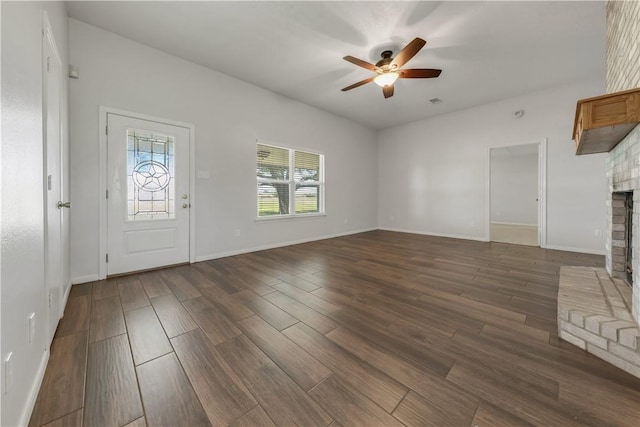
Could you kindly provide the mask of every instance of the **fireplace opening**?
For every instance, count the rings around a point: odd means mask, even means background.
[[[612,195],[612,237],[611,241],[612,271],[612,276],[625,280],[629,286],[633,287],[633,265],[632,261],[633,257],[632,249],[633,211],[633,191],[615,192]]]

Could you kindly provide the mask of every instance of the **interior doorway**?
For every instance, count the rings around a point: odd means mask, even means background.
[[[489,159],[490,170],[489,185],[490,200],[489,229],[490,241],[531,246],[542,246],[543,188],[544,181],[542,172],[544,168],[543,143],[527,144],[490,148]]]

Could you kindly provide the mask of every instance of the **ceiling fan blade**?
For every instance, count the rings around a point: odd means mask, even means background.
[[[372,82],[374,78],[372,77],[369,78],[364,80],[363,80],[341,89],[343,91],[347,91],[358,87],[366,84]]]
[[[435,78],[439,76],[442,70],[436,69],[403,69],[405,70],[400,70],[399,75],[400,78]]]
[[[390,64],[390,68],[394,68],[397,69],[401,67],[406,63],[422,49],[426,45],[426,41],[420,38],[416,38],[412,41],[399,52]]]
[[[383,94],[385,98],[389,98],[389,97],[393,96],[394,92],[394,86],[392,85],[387,85],[382,88]]]
[[[375,65],[359,59],[352,56],[345,56],[343,59],[351,63],[374,72],[378,72],[379,68],[375,66]]]

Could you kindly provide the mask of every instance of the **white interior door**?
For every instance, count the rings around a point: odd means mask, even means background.
[[[188,128],[116,114],[107,113],[107,274],[112,275],[189,262],[190,214],[189,176],[190,160],[190,132]]]
[[[44,139],[45,162],[44,166],[45,186],[44,192],[45,204],[45,277],[47,289],[48,323],[48,343],[52,340],[63,311],[63,298],[64,294],[63,271],[62,242],[62,210],[64,205],[61,201],[62,176],[61,163],[61,132],[60,109],[61,85],[61,63],[57,54],[51,30],[45,17],[45,30],[43,36],[43,77],[44,91]]]

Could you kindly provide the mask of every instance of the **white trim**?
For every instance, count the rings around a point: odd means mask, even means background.
[[[491,221],[490,224],[501,225],[517,226],[530,227],[538,227],[538,224],[519,223],[509,222],[503,222]]]
[[[350,235],[373,231],[379,229],[375,227],[374,228],[370,228],[320,236],[292,241],[289,241],[272,244],[236,250],[205,255],[196,257],[196,262],[200,262],[220,258],[244,254],[259,251],[300,244]]]
[[[289,150],[302,151],[313,154],[319,154],[324,156],[324,151],[313,148],[305,147],[301,146],[291,145],[284,143],[285,145],[281,142],[276,142],[264,139],[256,138],[256,144],[266,145],[270,146]]]
[[[194,262],[199,262],[226,257],[244,254],[259,251],[294,245],[340,237],[379,230],[384,231],[397,232],[438,237],[475,241],[488,242],[486,238],[482,237],[453,234],[428,232],[404,229],[381,227],[369,228],[302,239],[241,249],[198,256],[196,256]],[[545,249],[601,255],[605,255],[606,251],[581,248],[557,246],[551,245]],[[96,274],[90,275],[80,276],[72,278],[72,284],[76,285],[99,280],[99,276]]]
[[[74,277],[71,280],[72,285],[81,284],[100,280],[99,275],[100,274],[92,274],[90,275],[89,275]]]
[[[605,250],[600,250],[583,248],[573,247],[569,247],[557,245],[548,245],[543,249],[554,250],[582,253],[588,254],[599,255],[606,255],[607,251]]]
[[[99,192],[98,194],[99,204],[99,270],[97,280],[106,278],[107,270],[106,259],[106,255],[108,248],[107,225],[107,205],[105,195],[106,195],[107,181],[107,136],[105,131],[107,124],[107,114],[111,109],[99,105],[99,124],[98,129],[99,151]],[[74,277],[71,283],[78,283]],[[89,276],[83,276],[84,279]]]
[[[288,185],[289,191],[289,214],[273,215],[274,216],[291,218],[300,216],[325,215],[325,201],[326,197],[325,186],[325,157],[324,153],[308,149],[288,147],[256,139],[256,144],[288,151],[290,176],[288,180],[269,179],[257,177],[256,198],[256,221],[266,217],[259,217],[260,204],[259,199],[259,188],[261,184],[284,184]],[[309,184],[318,186],[319,191],[320,205],[319,212],[311,214],[305,213],[299,214],[295,212],[296,203],[295,192],[297,182],[293,172],[295,168],[295,154],[297,151],[309,154],[318,155],[319,159],[319,170],[320,180],[308,182]]]
[[[386,231],[407,233],[438,237],[459,239],[486,242],[490,242],[483,237],[467,236],[454,234],[436,233],[419,231],[393,228],[379,227],[378,230]],[[549,245],[543,249],[564,251],[597,255],[606,255],[606,250],[600,250],[574,247],[570,247],[551,245]]]
[[[479,241],[484,242],[488,242],[487,237],[477,236],[473,236],[453,234],[441,233],[437,233],[424,231],[420,231],[404,229],[390,228],[384,227],[380,227],[377,229],[384,231],[398,232],[438,237],[458,239],[467,240]]]
[[[189,211],[190,217],[190,237],[189,262],[194,264],[196,257],[195,253],[196,251],[196,220],[195,216],[196,198],[196,173],[195,150],[195,124],[188,124],[189,133],[190,155],[190,178],[189,193],[190,207]]]
[[[288,220],[300,220],[314,218],[320,218],[328,216],[326,213],[309,213],[307,214],[298,214],[292,215],[294,214],[282,215],[273,215],[261,217],[257,217],[253,220],[258,223],[263,222],[279,221]]]
[[[35,380],[30,390],[22,413],[20,419],[19,425],[25,426],[29,424],[36,401],[39,392],[43,381],[50,355],[49,345],[48,345],[44,352],[39,366]]]
[[[538,156],[539,154],[538,163],[538,179],[539,177],[538,188],[539,193],[538,196],[539,201],[538,208],[539,206],[538,220],[539,232],[538,243],[541,248],[547,248],[547,138],[543,138],[539,143]]]
[[[43,29],[45,33],[44,36],[48,38],[50,42],[53,53],[60,66],[62,72],[62,64],[57,46],[54,39],[53,32],[47,12],[43,10]],[[61,78],[65,74],[61,74]]]
[[[533,144],[538,144],[538,225],[538,245],[542,248],[547,248],[547,211],[546,207],[547,191],[547,138],[543,138],[537,141],[530,142],[505,146],[488,147],[487,151],[485,175],[485,189],[486,193],[485,202],[485,214],[486,218],[485,225],[485,241],[490,241],[491,207],[491,150],[494,148],[500,148]],[[497,221],[492,223],[500,224]]]
[[[61,318],[64,317],[64,310],[66,307],[70,293],[72,285],[70,281],[66,286],[66,290],[63,296],[62,305],[62,314]]]
[[[490,241],[490,237],[491,235],[490,231],[491,215],[491,199],[490,195],[491,191],[491,147],[487,147],[487,152],[485,164],[485,225],[484,230],[485,241]]]
[[[105,106],[99,106],[99,125],[98,129],[99,137],[99,187],[99,220],[100,224],[99,243],[99,271],[97,280],[105,279],[107,274],[106,255],[108,247],[107,226],[107,205],[105,196],[107,188],[107,136],[105,130],[108,123],[108,114],[118,115],[131,118],[155,122],[185,128],[189,131],[189,157],[190,161],[189,170],[189,195],[191,204],[190,215],[189,259],[191,263],[196,262],[195,249],[196,224],[195,219],[195,205],[196,201],[195,192],[196,173],[195,168],[195,124],[177,121]],[[84,280],[94,275],[71,279],[73,283],[85,283],[75,281],[79,279]]]

